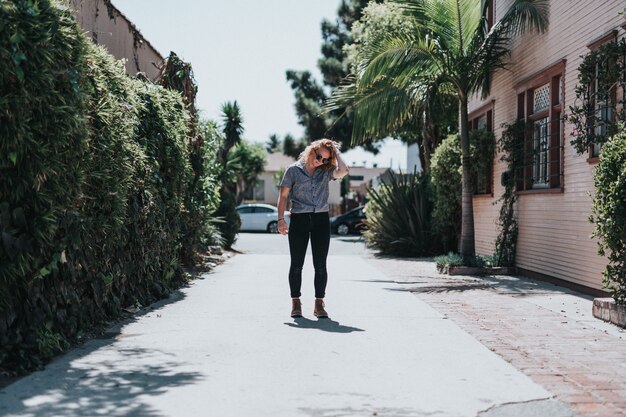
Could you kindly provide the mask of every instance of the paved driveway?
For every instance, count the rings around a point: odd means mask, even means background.
[[[279,235],[241,234],[236,246],[241,253],[130,322],[114,327],[105,338],[89,342],[52,362],[45,370],[31,374],[0,391],[0,416],[178,416],[263,417],[333,416],[350,417],[380,416],[401,417],[436,416],[447,417],[468,416],[570,416],[574,414],[547,391],[471,336],[457,324],[409,291],[414,284],[398,282],[399,271],[372,260],[359,238],[332,239],[330,252],[327,303],[330,319],[314,319],[311,257],[307,258],[303,282],[304,318],[291,319],[287,276],[289,261],[286,238]]]

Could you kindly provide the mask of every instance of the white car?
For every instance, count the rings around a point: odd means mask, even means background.
[[[278,233],[278,211],[276,207],[268,204],[244,204],[235,208],[240,217],[241,221],[240,231],[266,231],[270,233]],[[285,211],[285,221],[289,224],[289,212]]]

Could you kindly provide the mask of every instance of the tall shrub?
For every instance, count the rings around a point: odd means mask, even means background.
[[[140,149],[145,155],[144,163],[138,167],[141,184],[137,193],[131,196],[132,206],[128,216],[129,239],[127,248],[133,262],[129,265],[137,275],[134,293],[140,295],[145,299],[162,296],[172,287],[174,278],[179,280],[183,277],[179,254],[182,247],[184,204],[188,184],[191,174],[187,144],[187,114],[184,110],[182,101],[179,94],[150,84],[141,84],[137,92],[142,105],[139,110],[139,123],[135,140]]]
[[[52,328],[64,318],[64,311],[51,312],[57,300],[47,295],[53,290],[60,298],[67,287],[56,288],[55,274],[67,259],[67,242],[61,230],[74,214],[85,180],[83,157],[88,153],[87,98],[85,94],[86,54],[88,42],[79,32],[68,9],[49,2],[9,1],[0,4],[0,158],[0,281],[0,367],[8,361],[18,368],[32,365],[29,352],[36,352],[45,359],[66,346],[64,339],[55,336]],[[81,300],[73,293],[65,298],[74,302]]]
[[[431,173],[434,197],[433,220],[433,236],[441,242],[442,252],[457,251],[461,224],[461,160],[460,137],[455,134],[445,138],[435,151],[432,158]]]
[[[378,187],[368,192],[369,201],[366,207],[367,219],[367,229],[364,235],[369,246],[374,247],[384,254],[403,256],[418,256],[432,254],[433,250],[431,235],[431,225],[432,197],[428,177],[424,175],[407,175],[390,173],[389,179]]]
[[[431,173],[433,186],[435,193],[433,220],[433,229],[435,237],[441,244],[442,252],[456,251],[461,229],[461,202],[462,182],[460,137],[456,135],[449,135],[435,151],[432,160]],[[475,192],[479,178],[485,178],[493,161],[495,146],[495,137],[492,132],[482,129],[475,129],[470,132],[469,136],[472,165],[470,172],[472,179],[472,192]]]
[[[599,254],[608,257],[609,262],[603,274],[604,280],[604,285],[611,293],[616,302],[626,304],[626,131],[623,123],[619,129],[619,133],[609,139],[602,148],[599,164],[596,168],[594,176],[595,194],[590,219],[595,225],[593,236],[597,237]]]
[[[180,251],[183,239],[182,219],[188,187],[192,177],[187,141],[189,116],[178,93],[128,77],[122,65],[86,39],[78,28],[68,8],[51,0],[0,2],[0,122],[0,233],[0,372],[18,372],[38,366],[79,338],[81,333],[108,318],[117,316],[123,307],[151,302],[181,283]]]
[[[217,207],[218,190],[214,187],[218,173],[212,171],[211,164],[216,164],[215,155],[221,142],[215,140],[215,129],[211,130],[210,125],[199,122],[198,113],[195,104],[197,88],[191,64],[182,61],[175,53],[171,52],[162,70],[160,77],[160,84],[166,88],[176,91],[181,94],[186,109],[189,113],[187,141],[192,174],[187,185],[182,223],[183,231],[183,237],[181,249],[181,258],[186,265],[194,265],[197,254],[201,251],[207,236],[210,232],[212,215]]]

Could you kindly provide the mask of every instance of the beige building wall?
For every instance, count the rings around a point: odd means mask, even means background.
[[[89,37],[96,43],[103,46],[117,59],[124,59],[127,72],[132,75],[142,71],[150,80],[155,80],[159,74],[159,69],[164,60],[162,56],[127,18],[108,0],[71,0],[77,21]]]
[[[562,130],[563,158],[562,188],[554,192],[540,192],[528,191],[520,193],[518,203],[519,232],[516,264],[520,268],[596,289],[602,289],[602,274],[607,260],[598,255],[596,242],[590,238],[594,226],[587,220],[591,210],[594,162],[588,162],[588,153],[577,155],[570,143],[573,128],[569,123],[564,123]],[[586,1],[554,0],[550,2],[550,28],[545,34],[527,34],[514,44],[509,71],[500,71],[493,79],[490,97],[485,100],[473,100],[470,104],[470,113],[490,101],[494,100],[494,134],[500,139],[502,123],[514,123],[517,113],[517,94],[515,86],[552,65],[565,59],[562,115],[574,104],[578,73],[577,69],[581,62],[581,56],[589,52],[588,45],[616,29],[619,37],[625,36],[624,18],[617,14],[625,9],[624,0]],[[477,253],[484,255],[493,254],[497,234],[496,225],[500,206],[493,203],[502,195],[504,190],[500,183],[501,175],[507,168],[497,155],[494,163],[493,196],[475,196],[474,211]],[[502,15],[510,1],[496,1],[496,19]]]

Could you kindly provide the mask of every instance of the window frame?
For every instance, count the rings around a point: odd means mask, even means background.
[[[566,60],[563,59],[530,76],[515,85],[514,89],[517,95],[517,118],[527,122],[528,126],[525,136],[524,145],[524,165],[522,178],[517,185],[518,193],[563,192],[564,188],[564,176],[563,172],[564,160],[563,144],[564,132],[563,110],[565,98],[565,78]],[[547,181],[539,184],[534,183],[534,175],[537,165],[534,153],[535,131],[534,126],[535,122],[548,118],[549,128],[549,145],[546,151],[547,163]],[[542,87],[549,83],[550,94],[550,103],[547,109],[542,109],[536,112],[534,108],[534,91]]]
[[[469,113],[468,118],[468,125],[470,131],[478,129],[480,119],[485,118],[485,129],[490,132],[494,132],[493,128],[494,114],[495,100],[491,100],[490,102]],[[473,197],[494,197],[494,162],[495,152],[492,158],[484,177],[485,187],[485,192],[478,192],[474,189]],[[474,181],[478,182],[477,177]]]
[[[495,1],[493,0],[484,0],[487,4],[486,3],[487,11],[487,21],[489,31],[492,27],[493,27],[495,19]]]
[[[614,29],[596,39],[587,45],[589,52],[595,51],[604,45],[610,42],[618,42],[618,30]],[[587,162],[590,164],[597,164],[599,161],[599,156],[601,149],[601,145],[595,144],[590,144],[587,150],[588,155]],[[613,87],[608,93],[607,102],[615,104],[617,101],[617,88]],[[594,100],[597,93],[597,78],[595,78],[591,86],[588,87],[591,89],[591,94],[594,98]],[[598,109],[598,102],[594,101],[594,107],[596,114],[603,109]],[[610,117],[614,122],[616,117],[615,112],[611,112]],[[608,104],[604,109],[611,108]]]

